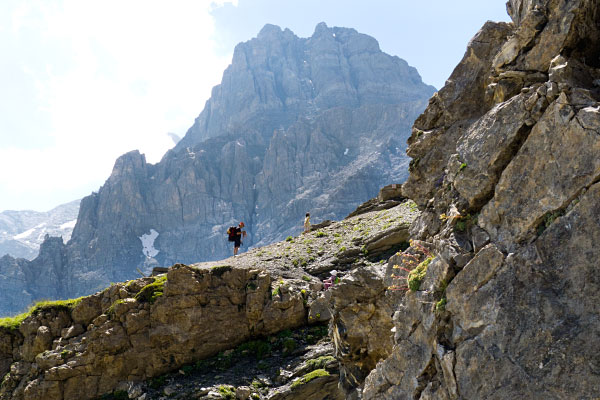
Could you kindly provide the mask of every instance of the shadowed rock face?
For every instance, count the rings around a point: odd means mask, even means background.
[[[183,139],[155,165],[147,163],[144,156],[135,150],[117,159],[111,175],[99,191],[83,199],[72,238],[63,250],[65,263],[59,266],[45,263],[48,257],[42,253],[36,261],[38,277],[60,275],[70,279],[63,289],[37,292],[46,297],[70,297],[93,292],[109,284],[137,276],[136,267],[147,273],[155,266],[220,259],[232,253],[232,245],[226,239],[226,228],[244,220],[248,234],[243,247],[263,245],[299,232],[306,212],[311,212],[313,221],[342,218],[362,202],[376,195],[379,188],[387,183],[404,181],[407,174],[406,139],[415,118],[424,108],[435,88],[423,84],[416,70],[400,59],[381,52],[375,39],[346,28],[329,28],[322,22],[310,38],[299,38],[290,31],[268,24],[255,38],[236,47],[231,65],[224,72],[221,84],[215,87],[204,109]]]
[[[598,322],[600,283],[598,279],[600,194],[600,69],[600,4],[595,0],[510,0],[507,5],[513,24],[486,23],[470,42],[465,55],[444,88],[434,95],[426,111],[415,122],[408,150],[414,161],[402,194],[418,203],[423,212],[411,229],[414,238],[422,241],[407,251],[419,254],[419,245],[434,254],[418,291],[408,291],[396,305],[394,347],[389,357],[378,365],[363,382],[354,383],[362,390],[362,399],[512,399],[516,398],[589,399],[597,397],[600,390],[597,345],[600,326]],[[402,265],[400,257],[392,261]]]

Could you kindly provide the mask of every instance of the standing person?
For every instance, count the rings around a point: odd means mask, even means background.
[[[304,233],[306,233],[310,231],[311,224],[310,223],[310,213],[307,212],[305,217],[304,224]]]
[[[229,240],[234,242],[234,253],[233,251],[234,256],[237,256],[239,249],[241,245],[241,239],[247,235],[246,231],[241,230],[246,225],[242,222],[240,222],[237,228],[233,226],[228,229]]]

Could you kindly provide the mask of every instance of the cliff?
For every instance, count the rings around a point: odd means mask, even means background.
[[[416,120],[407,153],[413,158],[409,178],[402,192],[419,204],[423,212],[410,230],[415,244],[403,255],[390,260],[388,279],[397,266],[413,266],[410,252],[430,261],[420,265],[424,280],[403,296],[394,313],[394,351],[362,381],[354,384],[363,399],[593,399],[600,393],[599,360],[595,351],[600,326],[597,319],[600,283],[598,279],[600,194],[600,110],[599,72],[600,6],[595,0],[509,1],[507,5],[513,24],[486,23],[470,42],[465,55],[442,90],[434,95],[424,113]]]

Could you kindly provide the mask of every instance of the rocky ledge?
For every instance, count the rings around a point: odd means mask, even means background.
[[[409,201],[387,209],[363,213],[300,236],[215,263],[189,265],[175,264],[166,274],[117,284],[99,293],[70,301],[40,303],[26,314],[1,321],[0,372],[4,377],[0,391],[0,399],[92,399],[131,388],[137,383],[144,382],[233,349],[248,341],[275,335],[279,332],[327,321],[331,318],[329,302],[344,285],[356,285],[355,279],[379,280],[380,286],[356,294],[361,298],[381,292],[385,267],[384,259],[407,246],[409,227],[417,215],[416,205]],[[281,388],[256,395],[276,399],[301,398],[342,398],[337,385],[337,366],[328,368],[322,376],[316,376],[319,390],[310,385],[300,387],[294,380],[313,380],[303,376],[311,372],[300,365],[279,381]],[[321,280],[333,269],[338,270],[343,281],[334,290],[323,291]],[[372,366],[385,353],[375,344],[363,353]],[[391,327],[391,313],[387,310],[387,330]],[[358,276],[353,271],[358,268],[363,270]],[[319,356],[332,355],[329,350]]]

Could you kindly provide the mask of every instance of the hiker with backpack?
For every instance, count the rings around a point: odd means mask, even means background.
[[[311,227],[310,218],[310,213],[307,212],[305,216],[304,226],[304,230],[303,233],[307,233],[309,232]]]
[[[236,256],[242,243],[241,239],[247,235],[246,231],[241,230],[245,226],[243,222],[240,222],[238,227],[232,226],[227,230],[228,238],[229,242],[234,242],[234,257]]]

